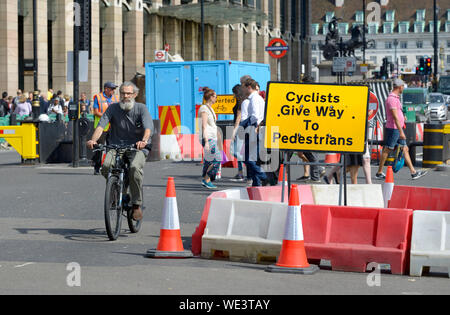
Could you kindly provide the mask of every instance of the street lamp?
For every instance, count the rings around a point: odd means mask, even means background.
[[[393,41],[394,47],[394,60],[396,67],[396,75],[398,78],[398,63],[397,52],[397,48],[399,43],[397,39],[394,39],[394,43]]]

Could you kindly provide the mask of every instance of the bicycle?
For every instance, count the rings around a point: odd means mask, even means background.
[[[130,203],[131,199],[128,192],[129,188],[129,172],[130,162],[126,156],[126,153],[132,151],[140,151],[133,145],[96,145],[94,151],[103,151],[116,150],[115,162],[111,167],[108,174],[105,191],[104,208],[105,224],[108,237],[111,241],[116,240],[120,233],[122,222],[122,216],[126,217],[130,231],[133,233],[139,232],[142,224],[142,220],[133,220],[133,209]],[[146,209],[142,206],[142,210]]]

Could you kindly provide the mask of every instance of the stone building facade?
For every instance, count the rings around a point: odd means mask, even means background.
[[[182,14],[187,6],[199,5],[199,0],[91,0],[91,46],[88,75],[88,82],[81,83],[80,91],[92,95],[98,92],[105,81],[112,81],[118,84],[133,77],[136,72],[144,73],[144,63],[154,61],[154,52],[169,44],[171,55],[179,55],[186,61],[201,60],[200,27],[199,20]],[[302,32],[300,18],[302,14],[301,0],[205,0],[205,4],[226,2],[247,10],[264,13],[265,18],[218,24],[215,16],[206,16],[207,20],[217,22],[205,24],[204,60],[236,60],[271,64],[272,80],[277,79],[277,61],[269,56],[265,49],[271,39],[281,37],[287,42],[290,48],[286,56],[280,61],[281,79],[285,81],[298,81],[303,65],[309,61],[302,60],[301,45]],[[414,67],[418,55],[432,55],[432,35],[430,31],[432,15],[432,0],[415,0],[412,6],[410,0],[373,0],[381,7],[380,22],[369,24],[368,39],[375,39],[378,47],[367,52],[367,58],[379,66],[384,55],[394,59],[394,39],[399,43],[396,50],[400,68],[406,70]],[[37,0],[38,88],[43,91],[51,88],[71,95],[74,87],[67,81],[67,52],[73,50],[73,0]],[[33,73],[28,66],[33,59],[33,0],[1,0],[0,6],[0,90],[13,95],[18,87],[30,92],[34,86]],[[318,49],[319,42],[325,39],[327,21],[332,16],[341,17],[340,26],[345,34],[353,24],[361,22],[362,0],[312,0],[310,32],[306,43],[312,50],[312,70],[318,80],[318,69],[314,66],[323,60],[322,54]],[[441,8],[439,17],[440,38],[439,47],[442,54],[440,65],[444,71],[450,68],[450,0],[438,0]],[[370,0],[366,0],[368,5],[366,15],[371,14]],[[225,18],[216,12],[218,20]],[[239,13],[250,16],[246,10]]]

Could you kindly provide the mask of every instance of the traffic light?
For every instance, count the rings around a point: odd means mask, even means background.
[[[432,58],[428,58],[426,59],[425,70],[425,74],[427,75],[431,75],[432,73]]]
[[[389,76],[389,65],[388,58],[384,57],[382,61],[383,62],[381,67],[380,68],[380,76],[383,77],[388,78]]]
[[[419,66],[416,70],[416,74],[423,75],[425,74],[425,59],[424,57],[420,57],[419,64]]]

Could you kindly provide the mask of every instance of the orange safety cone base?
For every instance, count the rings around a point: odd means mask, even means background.
[[[297,241],[283,240],[281,251],[278,259],[276,265],[281,267],[300,268],[307,268],[310,266],[308,263],[304,246],[304,241]]]
[[[282,273],[299,274],[310,275],[314,274],[321,269],[316,265],[310,265],[309,267],[305,268],[296,268],[282,267],[275,265],[270,265],[264,270],[267,272],[278,273]]]
[[[182,243],[181,238],[180,230],[170,230],[160,229],[160,237],[158,245],[156,249],[151,249],[147,251],[147,257],[152,258],[186,258],[193,257],[192,251],[185,251]]]

